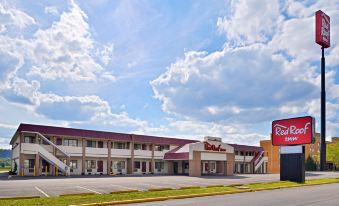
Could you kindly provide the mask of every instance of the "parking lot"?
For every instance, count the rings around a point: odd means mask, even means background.
[[[56,196],[66,194],[87,193],[106,194],[113,191],[124,190],[138,190],[143,191],[152,188],[161,188],[163,187],[178,188],[186,186],[194,186],[223,185],[258,182],[262,182],[279,181],[279,174],[239,174],[232,176],[206,176],[200,177],[178,176],[84,176],[62,177],[14,177],[8,180],[7,177],[1,177],[0,182],[0,198],[8,197],[29,196],[38,196],[45,197]],[[334,177],[339,178],[339,172],[306,172],[306,179],[310,179],[330,177]]]

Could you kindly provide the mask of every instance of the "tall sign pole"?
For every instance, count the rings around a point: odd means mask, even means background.
[[[320,45],[321,47],[322,52],[321,63],[321,137],[320,160],[320,170],[323,171],[325,170],[326,160],[326,102],[325,79],[325,64],[324,49],[330,47],[330,17],[320,10],[315,13],[316,19],[316,43]]]

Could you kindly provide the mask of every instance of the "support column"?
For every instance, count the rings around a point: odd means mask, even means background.
[[[55,176],[56,176],[56,167],[53,165],[51,165],[52,175]],[[54,144],[56,145],[56,140],[54,136],[50,138],[52,139],[51,140],[53,143]],[[53,147],[53,154],[56,158],[56,152],[57,152],[55,147]]]
[[[111,164],[111,143],[112,143],[111,141],[107,141],[108,154],[107,161],[107,175],[110,175],[112,171]]]
[[[154,174],[155,165],[154,152],[155,149],[154,146],[155,148],[154,144],[151,144],[152,150],[151,165],[151,173]]]
[[[217,161],[216,164],[216,172],[219,174],[224,174],[225,166],[225,161]]]
[[[85,167],[86,153],[86,139],[83,138],[82,141],[82,175],[85,175]]]
[[[234,153],[226,153],[226,157],[227,161],[225,165],[226,166],[225,168],[226,172],[225,170],[225,175],[229,176],[233,176],[234,174],[234,169],[235,157]]]
[[[39,154],[36,154],[35,159],[35,176],[40,176],[41,167],[40,164],[40,158]]]
[[[131,153],[130,168],[130,173],[127,174],[133,174],[134,172],[134,135],[131,135],[131,139],[132,141],[130,145],[131,145]]]
[[[22,172],[24,168],[24,161],[23,157],[24,159],[22,152],[21,154],[22,149],[21,145],[22,145],[23,142],[24,144],[24,135],[21,131],[20,134],[20,141],[19,145],[20,147],[19,160],[19,164],[17,170],[17,174],[20,176],[22,176],[23,173]]]
[[[24,176],[25,175],[24,172],[24,154],[22,153],[20,153],[19,158],[19,162],[18,175],[20,176]]]
[[[174,173],[173,161],[168,161],[168,175],[173,175]]]
[[[201,152],[199,151],[193,151],[193,160],[189,160],[189,176],[191,176],[200,177],[202,172],[201,171]]]

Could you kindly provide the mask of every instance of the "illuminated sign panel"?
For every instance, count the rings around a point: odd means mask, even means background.
[[[315,122],[314,118],[310,116],[293,118],[290,119],[276,120],[272,122],[272,143],[274,146],[287,145],[291,145],[310,144],[314,142],[315,132]]]
[[[326,48],[330,47],[330,17],[320,10],[315,13],[316,19],[316,43]]]

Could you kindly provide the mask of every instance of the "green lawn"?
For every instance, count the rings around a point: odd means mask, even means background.
[[[160,191],[154,191],[136,192],[117,194],[88,195],[79,195],[58,197],[42,198],[32,199],[10,200],[0,200],[0,205],[13,206],[40,206],[44,205],[53,206],[63,206],[72,204],[91,203],[95,203],[112,201],[121,200],[130,200],[148,198],[182,195],[207,193],[244,191],[245,189],[238,188],[230,186],[224,187],[217,187],[187,189],[183,189]],[[315,184],[339,183],[339,178],[326,179],[308,180],[305,184],[301,184],[290,182],[278,182],[264,183],[246,184],[241,187],[243,188],[249,188],[253,190],[265,188],[276,188],[290,186],[303,186]]]
[[[11,170],[11,167],[0,167],[0,172],[7,172]]]

